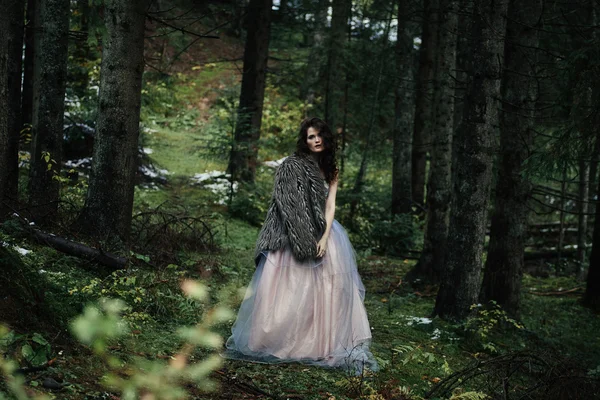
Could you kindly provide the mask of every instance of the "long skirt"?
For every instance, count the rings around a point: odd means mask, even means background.
[[[344,228],[334,219],[324,256],[318,259],[301,262],[296,259],[289,248],[263,252],[238,313],[237,318],[232,328],[232,334],[227,341],[224,357],[267,363],[298,362],[329,367],[341,367],[361,374],[365,365],[371,370],[377,370],[377,364],[369,350],[371,332],[364,303],[365,289],[357,270],[355,253]]]

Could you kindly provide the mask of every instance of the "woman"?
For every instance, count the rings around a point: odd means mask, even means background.
[[[365,364],[375,370],[377,366],[368,348],[371,338],[370,328],[363,302],[365,290],[357,270],[354,251],[342,226],[334,219],[335,201],[338,185],[335,157],[335,139],[329,127],[319,117],[302,121],[296,152],[287,158],[277,169],[272,200],[257,242],[255,256],[257,268],[249,286],[228,340],[225,357],[271,363],[296,361],[324,366],[342,367],[361,372]]]

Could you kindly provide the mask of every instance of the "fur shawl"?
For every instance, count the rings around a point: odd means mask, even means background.
[[[304,260],[316,257],[317,252],[316,245],[326,229],[325,211],[326,195],[325,181],[321,175],[318,163],[312,157],[295,153],[283,161],[276,171],[273,192],[266,218],[258,237],[255,252],[255,262],[258,263],[261,250],[277,250],[289,246],[297,260]]]

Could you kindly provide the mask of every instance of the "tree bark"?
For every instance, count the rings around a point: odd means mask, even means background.
[[[483,244],[487,225],[487,212],[492,174],[492,156],[494,152],[496,131],[499,121],[498,111],[500,94],[501,62],[503,57],[507,4],[507,0],[482,0],[475,3],[473,14],[473,23],[470,38],[471,60],[469,70],[470,82],[465,102],[463,119],[457,135],[457,159],[456,174],[457,180],[454,184],[447,248],[452,250],[447,253],[443,271],[443,275],[434,310],[434,314],[446,319],[463,319],[469,314],[471,305],[477,302],[480,286],[480,273],[482,265]]]
[[[307,59],[306,76],[302,84],[301,98],[309,105],[313,105],[315,101],[317,91],[317,87],[321,81],[321,70],[324,64],[325,42],[325,33],[327,22],[328,1],[324,0],[317,1],[317,8],[314,15],[313,36],[313,41],[310,52],[309,58]],[[309,116],[307,112],[305,116]]]
[[[396,89],[395,120],[393,135],[392,195],[392,205],[391,209],[392,215],[407,214],[411,212],[412,201],[411,188],[412,131],[414,110],[413,93],[414,74],[413,67],[413,30],[410,24],[409,19],[412,10],[407,2],[403,0],[398,0],[398,21],[396,51],[396,65],[399,84]]]
[[[388,43],[392,16],[391,14],[382,36],[382,51],[380,57],[379,68],[373,101],[372,101],[366,140],[359,169],[352,190],[352,198],[350,205],[349,220],[353,221],[356,214],[359,201],[359,196],[362,190],[367,170],[369,151],[373,137],[375,126],[375,120],[379,110],[378,104],[379,104],[380,89],[382,80],[385,61],[386,49]]]
[[[568,170],[566,164],[563,169],[561,184],[561,191],[559,205],[559,235],[557,247],[558,256],[557,261],[557,267],[562,269],[563,266],[562,261],[562,250],[564,243],[564,236],[565,214],[565,207],[566,183],[568,176],[567,172]]]
[[[24,8],[21,0],[0,0],[2,12],[0,16],[0,222],[17,200],[18,174],[18,155],[19,133],[21,125],[20,111],[21,78]]]
[[[535,79],[535,54],[531,49],[538,47],[538,31],[535,26],[541,12],[539,0],[512,0],[509,5],[506,41],[504,49],[505,70],[502,79],[502,97],[503,101],[500,124],[500,159],[487,257],[480,297],[482,303],[494,300],[512,316],[517,317],[519,313],[521,281],[523,272],[525,244],[528,225],[528,209],[527,204],[532,188],[531,182],[523,176],[523,163],[530,155],[534,138],[533,124],[535,116],[533,111],[537,94],[537,83]]]
[[[419,65],[416,89],[415,111],[411,167],[412,199],[416,204],[423,205],[425,201],[426,159],[427,153],[431,139],[430,124],[432,114],[433,96],[432,88],[434,75],[435,52],[437,47],[438,0],[425,0],[422,27],[421,43],[419,53]]]
[[[127,242],[129,236],[133,204],[135,176],[137,166],[142,77],[144,69],[144,38],[145,14],[149,0],[122,1],[110,0],[105,3],[104,16],[106,27],[103,43],[97,125],[93,156],[93,162],[86,202],[79,219],[79,227],[92,236],[102,239],[115,235]]]
[[[598,166],[600,159],[600,138],[596,138],[594,139],[592,155],[589,166],[589,175],[588,179],[589,195],[590,201],[593,201],[593,197],[595,194],[593,189],[597,187],[598,181]],[[588,209],[590,210],[593,208],[589,204]]]
[[[351,11],[351,0],[332,0],[332,11],[329,46],[328,53],[325,107],[325,119],[334,134],[337,134],[337,129],[339,122],[339,116],[341,101],[343,94],[342,80],[343,74],[343,51],[346,43],[348,23]]]
[[[596,201],[595,216],[592,241],[592,246],[587,277],[586,289],[581,303],[597,312],[600,312],[600,201]],[[600,194],[600,185],[599,183],[596,193]]]
[[[406,278],[410,281],[419,278],[431,283],[438,283],[441,276],[441,268],[444,264],[448,227],[451,195],[452,149],[454,110],[454,91],[453,76],[455,72],[458,19],[458,0],[440,0],[439,5],[440,15],[444,15],[443,23],[439,26],[437,42],[438,46],[435,67],[435,84],[434,101],[432,117],[433,124],[431,134],[432,141],[431,152],[430,171],[427,189],[427,218],[424,243],[424,248],[418,263]]]
[[[586,255],[587,220],[587,214],[589,211],[589,163],[583,158],[579,163],[579,197],[577,205],[578,211],[579,212],[578,219],[577,246],[577,260],[579,264],[578,280],[584,280],[585,276],[585,270],[584,266]]]
[[[582,305],[590,308],[596,312],[600,312],[600,197],[600,178],[594,187],[596,190],[595,212],[593,228],[592,244],[592,248],[590,257],[586,283],[586,290],[582,299]],[[595,113],[595,119],[591,126],[595,127],[596,131],[595,144],[595,151],[593,155],[591,169],[595,170],[590,172],[590,182],[597,180],[596,176],[598,165],[598,156],[600,153],[600,131],[598,127],[600,120],[598,113]],[[597,4],[594,4],[592,10],[592,24],[597,25],[600,21],[600,9]],[[596,79],[592,92],[592,96],[596,102],[600,94],[600,87]],[[593,36],[595,42],[598,43],[600,35],[595,29]]]
[[[22,125],[31,124],[32,120],[33,104],[33,80],[35,56],[35,37],[36,33],[39,29],[39,14],[40,0],[27,0],[26,20],[27,22],[25,32],[25,52],[23,66],[23,82],[21,108],[22,110]]]
[[[266,76],[270,30],[272,0],[251,0],[246,19],[248,27],[247,39],[245,45],[242,82],[237,121],[234,137],[234,142],[229,162],[228,170],[233,180],[249,183],[254,182],[258,150],[257,146],[260,134],[264,95],[266,83]]]
[[[34,104],[32,118],[32,144],[29,189],[29,204],[31,208],[32,219],[37,222],[43,222],[52,216],[57,210],[59,197],[59,176],[61,168],[62,154],[64,103],[66,85],[68,38],[70,4],[69,0],[42,0],[40,4],[40,22],[41,32],[36,37],[34,47],[38,49],[34,63],[34,89],[33,94]]]

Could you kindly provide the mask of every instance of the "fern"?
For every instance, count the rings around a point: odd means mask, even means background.
[[[462,389],[458,388],[453,391],[452,397],[448,400],[484,400],[490,398],[487,394],[480,392],[475,392],[471,391],[467,392],[462,392]]]

